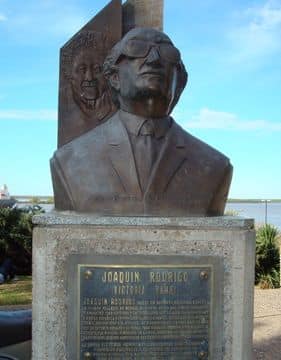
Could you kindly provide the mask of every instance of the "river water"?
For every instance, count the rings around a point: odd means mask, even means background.
[[[246,203],[227,203],[226,211],[233,211],[237,212],[237,215],[249,218],[255,218],[255,225],[262,225],[265,223],[266,211],[266,207],[264,202],[256,203]],[[267,202],[267,223],[276,226],[281,232],[281,202]]]
[[[239,216],[250,218],[254,218],[256,225],[261,225],[265,223],[265,203],[262,202],[258,203],[248,203],[242,202],[240,203],[227,203],[226,207],[226,211],[233,211]],[[281,202],[267,202],[267,223],[271,224],[277,227],[281,232]],[[47,213],[53,209],[53,204],[39,204]],[[21,207],[31,205],[29,204],[22,204],[18,205]]]

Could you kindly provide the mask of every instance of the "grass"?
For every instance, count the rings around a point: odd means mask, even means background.
[[[31,304],[32,300],[32,276],[19,276],[19,281],[14,281],[8,282],[0,285],[0,306],[14,305],[18,305]]]

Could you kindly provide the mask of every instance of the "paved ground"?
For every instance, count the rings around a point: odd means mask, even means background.
[[[260,290],[256,289],[255,292],[254,326],[254,353],[253,360],[281,360],[281,289],[269,290]],[[30,360],[30,354],[31,342],[27,342],[11,348],[6,348],[6,353],[12,354],[20,360]]]
[[[254,360],[281,360],[281,289],[276,289],[272,290],[255,290],[254,337]]]
[[[0,360],[2,359],[1,356],[7,355],[11,356],[16,360],[30,360],[31,358],[31,341],[27,341],[21,343],[3,348],[0,349]],[[0,307],[0,311],[4,310],[8,311],[21,310],[25,310],[30,309],[31,305],[16,305],[12,306],[5,306]]]

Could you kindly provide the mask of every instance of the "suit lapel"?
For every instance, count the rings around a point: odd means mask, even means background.
[[[120,118],[119,111],[114,116],[115,118],[113,122],[114,126],[110,135],[109,142],[108,141],[109,149],[109,154],[113,167],[123,186],[124,190],[127,194],[136,195],[139,199],[142,196],[141,189],[139,184],[137,172],[133,154],[132,149],[128,135],[126,130]]]
[[[175,174],[184,162],[186,158],[185,144],[183,139],[178,135],[178,126],[174,122],[171,128],[168,133],[167,138],[162,148],[159,156],[153,169],[151,174],[150,179],[145,196],[149,196],[151,194],[163,194],[166,190],[169,184],[172,180]]]

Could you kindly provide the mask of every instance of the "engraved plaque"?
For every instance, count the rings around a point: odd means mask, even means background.
[[[76,296],[75,313],[77,321],[77,344],[76,353],[78,359],[211,359],[213,350],[212,342],[214,323],[214,284],[216,271],[214,262],[204,263],[201,258],[196,265],[194,261],[189,263],[186,258],[179,257],[175,263],[153,261],[149,264],[143,264],[140,256],[138,262],[131,264],[127,256],[127,262],[119,263],[117,256],[114,262],[103,264],[97,261],[85,262],[77,261],[73,266],[76,272],[77,290]]]

